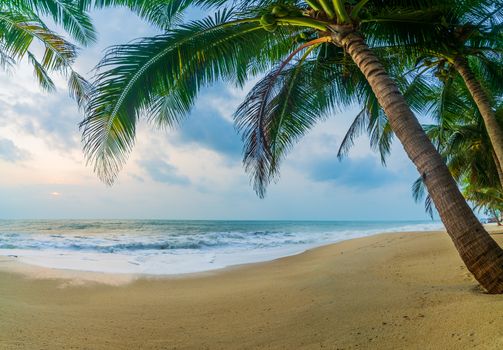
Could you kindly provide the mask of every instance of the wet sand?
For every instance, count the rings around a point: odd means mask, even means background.
[[[269,262],[242,266],[213,272],[174,278],[154,278],[77,273],[68,271],[47,270],[20,265],[13,259],[0,258],[0,349],[286,349],[503,349],[503,295],[485,295],[464,267],[446,233],[393,233],[352,240],[311,250],[302,254]],[[503,233],[495,229],[494,238],[503,246]]]

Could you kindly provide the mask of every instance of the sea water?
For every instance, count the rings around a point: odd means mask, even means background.
[[[111,273],[167,275],[207,271],[234,265],[271,260],[282,257],[297,254],[314,247],[383,232],[426,231],[444,229],[440,222],[424,221],[177,221],[153,220],[0,220],[0,255],[13,257],[24,263],[52,268]]]

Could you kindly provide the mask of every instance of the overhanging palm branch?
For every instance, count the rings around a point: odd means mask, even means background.
[[[2,67],[6,68],[26,57],[29,63],[33,66],[34,74],[42,88],[51,91],[55,86],[50,76],[50,72],[56,71],[68,77],[70,94],[80,102],[86,97],[88,86],[83,77],[73,70],[72,66],[77,54],[77,47],[68,41],[64,37],[49,29],[40,16],[50,16],[55,22],[59,24],[78,42],[86,45],[95,39],[95,34],[88,15],[81,8],[77,2],[58,0],[45,0],[37,1],[19,0],[0,4],[0,47]],[[45,49],[42,57],[38,58],[29,49],[35,41],[42,44]]]
[[[161,124],[174,125],[189,112],[201,87],[220,80],[241,84],[247,79],[250,72],[257,74],[270,67],[270,62],[276,60],[289,50],[291,43],[285,40],[288,33],[294,29],[286,27],[274,34],[265,32],[257,20],[247,21],[236,19],[234,13],[227,11],[220,11],[214,16],[184,25],[155,37],[142,39],[136,42],[111,48],[98,67],[99,72],[96,78],[90,102],[86,107],[87,117],[82,124],[85,150],[99,175],[106,182],[111,183],[126,159],[127,155],[134,143],[135,128],[138,118],[143,114]]]
[[[72,38],[82,45],[88,45],[96,40],[96,33],[89,14],[83,10],[83,1],[53,0],[15,0],[10,2],[9,7],[18,11],[28,13],[32,13],[38,16],[50,17],[55,23],[59,25],[70,34]]]
[[[334,107],[327,95],[327,85],[331,84],[334,78],[334,72],[323,67],[323,63],[312,57],[312,52],[316,46],[328,41],[327,38],[319,38],[302,45],[282,63],[270,72],[253,88],[235,113],[236,126],[241,133],[245,144],[244,157],[245,168],[251,175],[255,189],[260,196],[264,196],[264,190],[269,182],[278,175],[280,161],[297,140],[309,130],[318,121],[323,118],[330,109]],[[305,49],[296,63],[291,64],[290,60],[294,54],[298,53]],[[318,93],[313,95],[313,88],[317,88]]]

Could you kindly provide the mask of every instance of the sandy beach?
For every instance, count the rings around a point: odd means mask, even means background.
[[[129,276],[95,275],[63,271],[51,271],[22,266],[5,257],[0,262],[0,349],[470,349],[503,349],[503,296],[484,294],[464,267],[447,235],[440,232],[425,233],[393,233],[352,240],[311,250],[301,254],[269,262],[242,266],[214,272],[175,278],[133,278]],[[493,237],[503,245],[503,231],[493,229]]]

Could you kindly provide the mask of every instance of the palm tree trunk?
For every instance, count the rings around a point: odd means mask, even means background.
[[[490,140],[498,160],[500,168],[503,168],[503,131],[497,121],[494,111],[489,103],[489,99],[480,83],[476,78],[465,59],[461,58],[457,58],[454,62],[454,66],[463,79],[482,116]]]
[[[494,149],[492,153],[497,170],[500,182],[501,188],[503,191],[503,169],[498,161],[497,157],[494,151]]]
[[[496,210],[491,210],[490,212],[494,218],[495,222],[496,220],[497,226],[502,226],[500,215]]]
[[[469,270],[483,287],[490,293],[503,293],[503,251],[487,232],[475,216],[463,197],[443,160],[427,136],[399,90],[395,82],[391,79],[378,59],[365,42],[362,36],[349,26],[333,26],[333,36],[335,43],[341,46],[349,54],[366,78],[388,118],[393,131],[401,142],[408,156],[416,166],[423,179],[442,220],[462,259]]]

